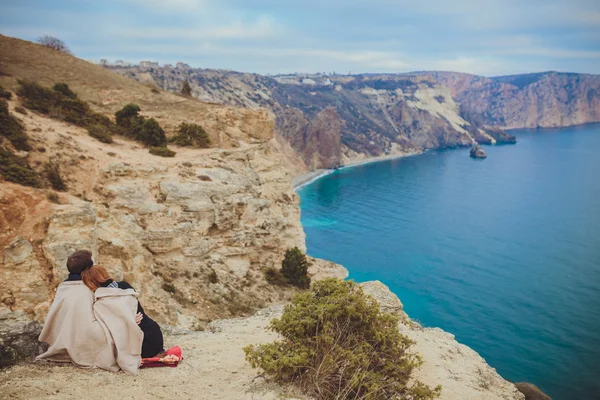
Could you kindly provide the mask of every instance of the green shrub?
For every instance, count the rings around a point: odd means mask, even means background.
[[[104,126],[112,132],[116,132],[116,127],[109,118],[101,114],[92,111],[88,104],[77,97],[65,83],[59,83],[55,84],[53,89],[46,88],[34,82],[22,80],[20,79],[17,94],[23,99],[23,105],[27,108],[47,115],[52,118],[74,124],[83,127],[88,127],[96,124]]]
[[[150,147],[149,153],[154,155],[164,157],[174,157],[177,153],[171,150],[166,147]]]
[[[37,188],[41,186],[38,174],[31,168],[25,160],[16,157],[9,149],[0,147],[0,174],[8,181],[20,184],[26,186],[36,187]]]
[[[132,124],[137,124],[140,110],[141,111],[140,107],[136,104],[130,103],[125,106],[120,110],[115,113],[117,126],[125,128],[129,130]]]
[[[23,99],[23,105],[27,108],[34,111],[40,112],[44,114],[49,114],[50,110],[54,107],[61,97],[61,93],[52,90],[44,87],[34,82],[25,80],[18,80],[19,86],[16,94]]]
[[[283,275],[280,270],[271,267],[264,270],[264,273],[266,281],[271,284],[280,286],[284,286],[288,284],[287,280]]]
[[[310,279],[307,274],[308,272],[308,262],[305,255],[296,247],[286,250],[284,261],[283,259],[281,272],[288,281],[290,283],[301,288],[308,288],[310,285]]]
[[[170,142],[180,146],[184,146],[206,148],[210,146],[210,139],[208,135],[204,129],[199,125],[192,123],[181,123],[177,129],[176,135],[170,138],[169,141]]]
[[[73,99],[77,99],[77,95],[70,89],[66,83],[57,83],[53,86],[53,90],[61,93],[66,97]]]
[[[17,150],[23,150],[28,151],[32,149],[28,142],[28,138],[21,123],[12,115],[10,114],[6,100],[0,99],[0,138],[7,138]]]
[[[48,115],[52,118],[67,122],[82,127],[88,126],[89,122],[88,118],[89,118],[92,112],[87,104],[79,99],[68,98],[61,95],[61,97],[52,108],[51,107]]]
[[[253,368],[259,368],[279,382],[292,383],[300,387],[308,394],[320,400],[339,399],[367,399],[376,400],[399,399],[432,399],[439,396],[441,390],[439,386],[433,390],[419,382],[411,382],[411,372],[422,363],[419,356],[406,352],[413,342],[398,331],[399,316],[382,313],[376,301],[363,293],[362,289],[354,282],[331,278],[315,283],[310,291],[297,294],[285,308],[281,318],[272,320],[269,327],[283,338],[272,343],[244,348],[247,360]]]
[[[44,168],[44,172],[53,189],[59,191],[67,191],[67,186],[62,177],[58,163],[49,161],[45,163]]]
[[[192,89],[189,83],[189,81],[185,80],[182,85],[181,94],[188,97],[191,97],[192,93]]]
[[[9,100],[12,98],[12,93],[6,90],[1,86],[0,87],[0,98],[4,99]]]
[[[136,133],[136,139],[142,143],[149,146],[162,147],[166,146],[167,142],[166,136],[164,131],[155,119],[152,118],[144,120],[140,128]]]
[[[88,134],[92,137],[98,140],[103,143],[112,143],[113,139],[110,130],[104,125],[95,124],[88,127]]]

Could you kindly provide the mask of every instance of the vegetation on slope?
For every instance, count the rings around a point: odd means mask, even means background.
[[[180,124],[175,135],[169,139],[169,142],[181,146],[204,148],[208,148],[211,142],[209,137],[205,130],[199,125],[192,123],[184,123],[186,122]]]
[[[15,149],[28,151],[31,148],[28,142],[28,138],[21,123],[9,112],[8,104],[6,100],[0,99],[0,141],[4,138],[11,142]]]
[[[22,100],[25,107],[29,109],[46,115],[52,118],[74,124],[75,125],[88,128],[95,125],[103,125],[108,132],[115,133],[117,129],[114,123],[107,117],[101,114],[92,111],[88,104],[77,97],[75,93],[71,91],[67,84],[62,83],[58,83],[51,89],[42,86],[35,82],[23,80],[18,80],[19,86],[17,93]]]
[[[38,188],[42,186],[38,175],[28,164],[24,159],[18,157],[7,148],[3,147],[0,147],[0,175],[2,176],[8,181],[20,184],[25,186],[29,186]]]
[[[419,382],[410,382],[412,370],[421,364],[420,357],[407,352],[412,342],[398,331],[399,317],[382,313],[377,302],[365,294],[356,283],[330,278],[314,284],[312,290],[295,295],[291,303],[285,307],[282,317],[271,322],[270,328],[283,338],[272,343],[245,347],[246,358],[253,367],[262,369],[278,382],[293,383],[301,388],[308,394],[322,400],[337,399],[370,399],[374,400],[403,399],[432,399],[439,396],[442,387],[432,389]]]

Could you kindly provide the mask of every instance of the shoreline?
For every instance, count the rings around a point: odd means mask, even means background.
[[[379,162],[392,160],[424,154],[427,150],[418,152],[398,154],[373,157],[364,159],[359,161],[356,161],[343,165],[336,169],[319,169],[303,174],[298,175],[292,178],[292,186],[294,191],[297,191],[303,187],[313,183],[318,180],[338,170],[340,170]]]

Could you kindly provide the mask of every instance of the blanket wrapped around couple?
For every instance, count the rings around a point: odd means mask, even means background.
[[[141,349],[144,335],[134,320],[137,310],[137,293],[132,289],[98,288],[94,294],[80,281],[68,281],[60,284],[57,289],[56,296],[47,316],[46,322],[40,335],[39,340],[50,345],[47,351],[36,358],[36,360],[44,359],[60,362],[71,362],[78,366],[86,368],[96,367],[115,372],[120,369],[127,373],[138,374],[141,361]]]

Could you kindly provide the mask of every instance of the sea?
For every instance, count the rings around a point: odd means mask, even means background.
[[[532,382],[554,399],[600,399],[600,123],[567,128],[510,131],[519,141],[514,145],[484,146],[487,159],[471,159],[468,149],[432,151],[419,155],[340,169],[299,189],[308,254],[345,265],[354,281],[380,280],[399,296],[409,316],[427,327],[439,327],[455,335],[458,341],[474,349],[507,380]]]

